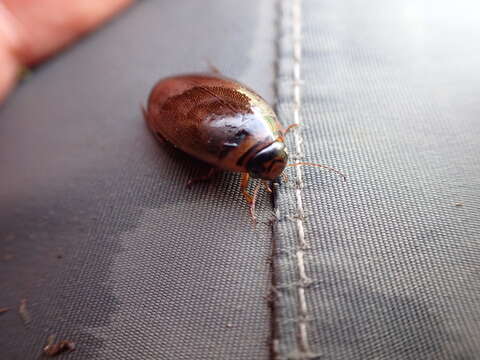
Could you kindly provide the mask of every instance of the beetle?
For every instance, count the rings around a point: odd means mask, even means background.
[[[263,98],[245,85],[216,73],[178,75],[165,78],[156,83],[149,94],[147,108],[142,110],[149,127],[156,137],[169,143],[180,150],[211,165],[215,169],[242,173],[241,190],[247,202],[254,205],[254,198],[247,191],[249,178],[257,178],[266,181],[274,180],[281,175],[286,166],[309,165],[328,167],[320,164],[302,163],[288,164],[288,154],[284,139],[286,132],[296,125],[284,129],[278,120],[273,110]],[[208,175],[213,175],[213,169]],[[198,179],[203,180],[209,176]]]

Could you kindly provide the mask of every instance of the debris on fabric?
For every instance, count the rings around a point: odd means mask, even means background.
[[[6,307],[1,307],[0,310],[0,314],[2,314],[7,312],[11,309],[10,308]]]
[[[51,357],[52,357],[62,354],[60,353],[69,352],[75,350],[75,345],[76,344],[71,341],[67,340],[63,340],[57,343],[54,343],[54,338],[56,338],[52,335],[48,337],[47,344],[43,349],[44,356],[45,355]]]
[[[19,311],[18,309],[19,314],[23,321],[25,325],[28,325],[31,321],[31,317],[29,312],[27,308],[27,301],[26,299],[22,299],[20,302]]]

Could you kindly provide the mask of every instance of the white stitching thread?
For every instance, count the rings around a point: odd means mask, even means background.
[[[296,346],[292,349],[283,347],[279,338],[273,340],[272,347],[275,358],[279,360],[299,360],[318,359],[321,355],[311,351],[309,340],[308,325],[314,320],[309,314],[308,305],[306,299],[306,289],[314,283],[307,275],[305,260],[305,253],[309,248],[305,234],[305,219],[307,215],[304,209],[302,200],[303,176],[301,166],[295,166],[295,179],[285,186],[294,190],[294,213],[281,216],[279,205],[275,210],[276,221],[290,221],[295,224],[296,236],[294,247],[282,248],[281,252],[284,256],[288,257],[295,268],[298,278],[294,281],[281,285],[277,285],[272,289],[272,293],[280,297],[283,290],[291,290],[295,298],[296,310],[296,317],[280,320],[284,324],[291,323],[295,328],[294,333]],[[292,122],[301,126],[301,87],[304,83],[302,79],[301,64],[302,59],[301,28],[302,15],[301,10],[301,0],[281,0],[280,4],[281,16],[283,23],[288,23],[290,31],[282,33],[279,42],[293,52],[291,58],[284,62],[280,61],[281,66],[289,63],[290,69],[282,68],[280,75],[282,80],[279,84],[281,90],[287,90],[287,85],[291,92],[289,104],[293,107],[292,114]],[[292,162],[300,162],[304,159],[303,144],[300,127],[294,127],[293,132],[292,151],[289,157]],[[285,339],[285,343],[290,343],[289,339]],[[281,352],[288,349],[287,354]],[[282,41],[289,41],[288,45]],[[278,183],[273,185],[277,187]],[[285,74],[282,70],[286,70]]]
[[[293,66],[293,123],[300,125],[301,121],[300,115],[301,99],[301,87],[302,83],[301,70],[302,51],[301,34],[301,0],[293,0],[292,5]],[[300,284],[307,284],[311,282],[306,273],[304,260],[305,250],[308,246],[305,238],[304,215],[302,197],[303,175],[301,166],[295,166],[297,180],[296,181],[295,198],[297,205],[297,211],[296,222],[298,241],[298,249],[296,253],[296,258]],[[311,354],[310,347],[308,340],[308,330],[307,326],[308,310],[304,286],[297,286],[297,293],[299,306],[298,337],[298,345],[300,352],[298,355],[308,358]],[[299,131],[294,131],[295,148],[296,154],[302,154],[302,139]]]
[[[302,198],[303,176],[302,167],[295,167],[296,174],[296,178],[295,194],[297,213],[295,221],[298,239],[298,247],[295,258],[297,263],[297,268],[299,276],[299,284],[297,287],[297,293],[299,308],[299,313],[297,325],[297,330],[298,352],[295,354],[297,359],[309,359],[317,356],[311,352],[310,347],[308,333],[308,323],[309,315],[308,306],[306,300],[306,284],[310,284],[313,281],[307,276],[304,256],[308,246],[305,236],[304,219],[304,211]],[[293,122],[299,125],[301,124],[301,86],[303,83],[301,76],[302,47],[301,40],[301,0],[292,0],[292,23],[293,57]],[[303,141],[297,127],[294,132],[294,141],[296,154],[303,154],[302,146]]]

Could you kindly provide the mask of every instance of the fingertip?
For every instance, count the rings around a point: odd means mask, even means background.
[[[17,36],[16,43],[16,54],[22,63],[31,65],[36,64],[56,53],[87,33],[95,29],[132,3],[134,0],[105,0],[101,1],[81,0],[73,0],[69,1],[61,0],[3,0],[4,8],[11,16],[13,20],[12,25]]]
[[[0,103],[4,100],[9,92],[13,87],[17,79],[17,75],[19,71],[20,67],[14,56],[10,53],[4,48],[1,48],[1,43],[0,46],[0,99]]]
[[[17,74],[20,68],[20,65],[15,55],[16,46],[18,42],[18,36],[13,25],[12,24],[14,20],[1,3],[0,4],[0,82],[0,103],[4,99],[15,83],[17,78]]]

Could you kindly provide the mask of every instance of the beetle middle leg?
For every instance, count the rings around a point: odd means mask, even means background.
[[[206,175],[190,179],[187,184],[188,189],[189,188],[194,184],[200,182],[209,181],[219,170],[219,169],[212,167],[208,172]]]

